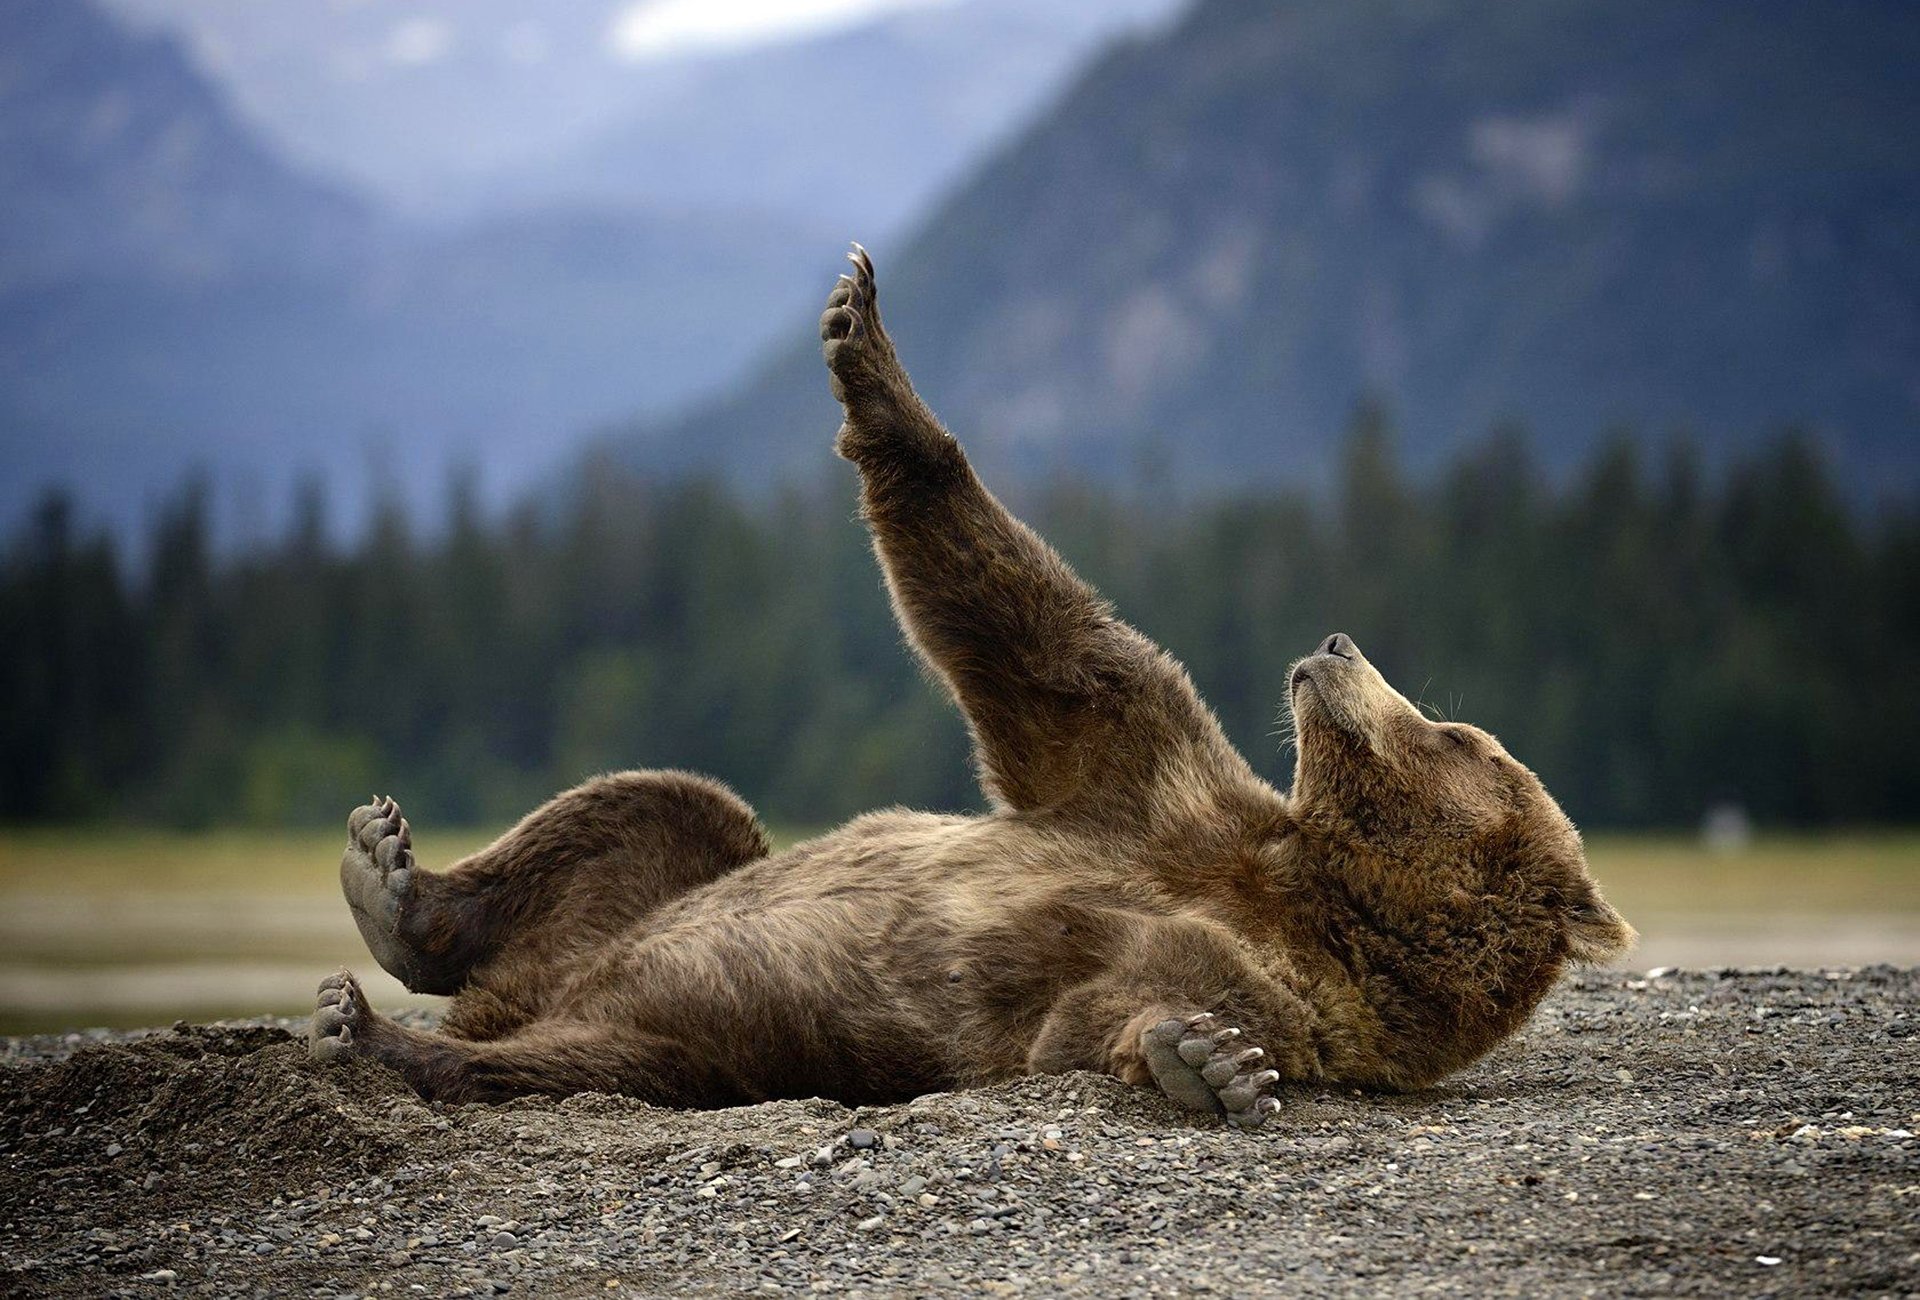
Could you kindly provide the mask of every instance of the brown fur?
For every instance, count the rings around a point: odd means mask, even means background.
[[[1569,961],[1598,961],[1625,950],[1633,933],[1595,891],[1576,831],[1535,778],[1483,731],[1424,718],[1341,636],[1298,664],[1291,692],[1300,753],[1291,793],[1264,784],[1231,746],[1178,663],[1127,624],[979,483],[958,445],[919,401],[881,328],[865,255],[831,298],[821,326],[835,392],[847,411],[837,449],[861,471],[866,516],[901,626],[964,711],[992,812],[975,817],[880,811],[773,857],[748,809],[716,783],[679,773],[612,775],[558,797],[488,849],[439,876],[415,870],[399,895],[400,974],[415,986],[457,992],[441,1035],[409,1031],[366,1011],[345,976],[323,990],[315,1052],[366,1051],[398,1067],[426,1095],[473,1099],[598,1089],[697,1106],[816,1094],[858,1103],[1077,1067],[1177,1088],[1179,1065],[1149,1035],[1241,1034],[1280,1078],[1416,1088],[1470,1062],[1520,1025]],[[381,803],[355,814],[384,870],[412,865],[398,810]],[[1257,1092],[1267,1078],[1229,1064]]]

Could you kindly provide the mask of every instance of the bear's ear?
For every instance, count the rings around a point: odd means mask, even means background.
[[[1589,881],[1584,892],[1576,898],[1568,914],[1566,933],[1570,960],[1582,965],[1598,965],[1622,956],[1632,948],[1638,937],[1632,926],[1600,896]]]

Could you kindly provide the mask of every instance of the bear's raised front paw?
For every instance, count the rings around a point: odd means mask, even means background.
[[[317,1061],[331,1061],[352,1052],[365,1032],[370,1014],[363,994],[350,972],[343,970],[322,981],[318,990],[316,1008],[309,1025],[309,1050],[311,1058]]]
[[[1263,1049],[1241,1043],[1239,1029],[1220,1025],[1213,1013],[1202,1013],[1182,1019],[1166,1019],[1143,1032],[1142,1049],[1154,1080],[1168,1097],[1192,1110],[1220,1115],[1237,1127],[1254,1129],[1280,1108],[1270,1089],[1280,1079],[1277,1071],[1262,1066],[1266,1058]]]
[[[880,330],[874,269],[870,257],[857,242],[847,256],[854,268],[851,273],[841,275],[829,296],[826,309],[820,319],[820,330],[833,396],[846,403],[849,391],[865,387],[864,381],[883,359],[885,337]]]

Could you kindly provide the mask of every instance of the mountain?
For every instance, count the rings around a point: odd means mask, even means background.
[[[473,218],[519,207],[575,203],[745,207],[809,225],[854,211],[870,230],[918,209],[930,193],[1059,90],[1074,66],[1110,37],[1161,20],[1184,0],[896,0],[847,5],[837,22],[822,4],[813,26],[788,21],[771,33],[663,47],[644,39],[648,18],[695,7],[626,0],[411,0],[406,4],[262,4],[257,0],[112,0],[126,19],[175,33],[262,132],[294,159],[343,177],[409,212]],[[838,93],[869,104],[866,139],[885,176],[849,168],[820,115]],[[877,207],[831,206],[835,191],[846,206],[873,197]]]
[[[1045,106],[1088,53],[1117,34],[1145,29],[1168,18],[1183,0],[969,0],[917,7],[830,33],[741,52],[680,58],[636,79],[623,120],[543,162],[499,173],[492,183],[497,198],[634,203],[656,202],[659,177],[672,177],[672,193],[689,206],[767,212],[836,231],[862,230],[876,240],[918,217],[961,168]]]
[[[0,216],[0,294],[78,276],[131,275],[150,280],[209,278],[295,255],[310,263],[334,259],[364,233],[365,208],[344,192],[289,172],[243,128],[170,40],[127,35],[90,3],[13,0],[0,9],[0,187],[9,196]]]
[[[451,472],[475,466],[488,501],[505,502],[567,460],[590,429],[639,412],[656,418],[737,378],[816,292],[818,259],[855,227],[902,219],[1000,127],[1065,77],[1065,61],[1111,27],[1163,10],[1175,0],[1049,0],[1022,18],[996,0],[974,0],[733,52],[581,72],[595,58],[612,0],[558,2],[537,14],[493,0],[425,0],[400,14],[379,6],[155,0],[108,9],[90,0],[15,0],[0,7],[0,358],[0,532],[51,483],[73,488],[88,511],[118,525],[139,522],[196,467],[211,476],[223,524],[269,528],[286,516],[296,479],[320,474],[332,482],[342,532],[359,524],[374,493],[406,497],[420,523],[436,521]],[[423,220],[386,196],[319,169],[315,153],[256,125],[260,103],[297,118],[303,101],[337,157],[384,134],[368,163],[395,175],[441,141],[449,156],[416,169],[424,186],[475,163],[453,137],[560,158],[559,142],[612,112],[538,94],[547,75],[489,80],[485,64],[524,22],[539,23],[588,81],[618,80],[635,129],[592,145],[629,156],[556,171],[577,181],[604,166],[619,184],[523,184],[455,220]],[[863,74],[875,129],[891,140],[880,176],[850,168],[843,139],[817,122],[822,90]],[[322,94],[310,80],[345,67],[363,72]],[[678,157],[661,151],[676,134],[700,146]],[[354,61],[374,46],[393,56],[373,67]],[[516,114],[535,120],[519,133],[496,126]],[[445,27],[437,46],[408,24]],[[967,90],[996,98],[986,112]]]
[[[444,210],[448,187],[572,144],[584,133],[618,119],[630,96],[636,69],[608,56],[608,26],[631,0],[411,0],[407,3],[261,3],[257,0],[109,0],[116,16],[133,27],[170,34],[187,48],[197,66],[230,96],[238,113],[278,151],[302,165],[334,175],[404,209]]]
[[[553,211],[425,235],[394,227],[350,260],[315,264],[292,257],[190,279],[124,275],[73,276],[0,294],[0,526],[18,519],[48,485],[70,487],[91,514],[119,527],[138,523],[192,471],[211,476],[222,522],[271,527],[284,519],[301,478],[327,479],[344,533],[359,527],[376,494],[404,499],[417,526],[437,524],[452,471],[471,466],[488,503],[511,500],[568,456],[584,430],[642,405],[655,411],[717,385],[765,343],[764,301],[798,301],[802,286],[789,229],[758,220]]]
[[[1719,5],[1702,0],[1354,0],[1203,0],[1178,27],[1101,59],[1045,119],[989,161],[908,241],[878,248],[884,309],[921,390],[987,463],[1004,473],[1164,474],[1199,488],[1324,477],[1333,440],[1363,395],[1386,401],[1417,464],[1510,420],[1532,428],[1550,466],[1563,466],[1617,426],[1657,435],[1683,425],[1717,451],[1799,421],[1814,427],[1849,484],[1863,494],[1920,482],[1920,158],[1920,7],[1884,0]],[[718,466],[749,482],[820,465],[836,417],[804,312],[791,345],[740,391],[684,420],[633,428],[619,442],[625,454],[646,465]],[[823,258],[815,291],[823,297],[836,268]]]
[[[17,0],[0,8],[0,276],[0,526],[10,527],[49,484],[66,484],[95,516],[134,524],[195,469],[211,474],[225,518],[270,526],[288,509],[295,479],[320,474],[334,481],[344,529],[356,525],[373,491],[406,495],[431,523],[453,467],[475,465],[495,501],[564,459],[583,428],[641,406],[656,411],[716,385],[751,358],[778,320],[766,302],[800,303],[812,280],[793,249],[830,243],[829,235],[752,214],[554,207],[439,227],[405,222],[341,186],[286,164],[247,126],[169,37],[131,31],[85,0]]]
[[[338,189],[286,169],[245,130],[169,39],[129,35],[91,3],[17,0],[0,8],[0,228],[0,466],[0,520],[11,521],[51,478],[81,483],[113,510],[144,493],[142,442],[170,413],[155,391],[169,387],[176,354],[193,343],[172,330],[200,332],[199,306],[292,266],[324,281],[358,258],[378,225],[365,206]]]

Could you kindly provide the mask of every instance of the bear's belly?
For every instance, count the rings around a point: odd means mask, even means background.
[[[998,871],[977,862],[969,871],[879,870],[874,884],[835,883],[808,890],[752,881],[723,882],[629,938],[582,982],[573,1010],[583,1018],[674,1038],[722,1062],[746,1099],[827,1095],[851,1101],[893,1100],[1025,1073],[1028,1050],[1059,995],[1100,972],[1136,914],[1083,880],[1061,881],[1044,871]]]

